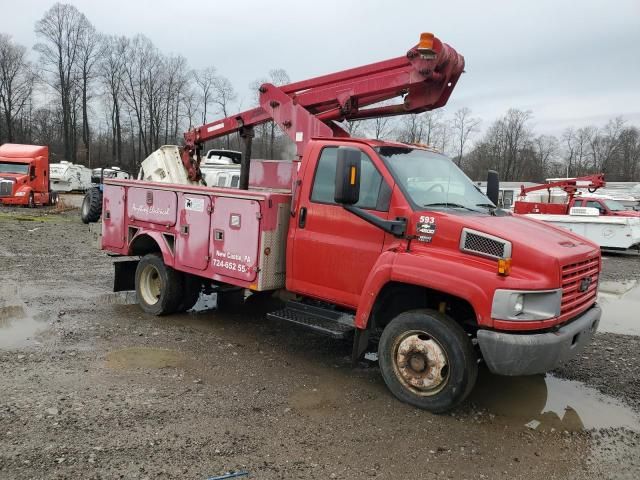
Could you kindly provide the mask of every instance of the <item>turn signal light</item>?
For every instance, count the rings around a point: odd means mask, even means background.
[[[507,276],[510,274],[511,268],[511,258],[502,258],[498,260],[498,274],[502,276]]]

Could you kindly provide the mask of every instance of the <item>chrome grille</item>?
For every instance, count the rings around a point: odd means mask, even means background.
[[[0,179],[0,196],[11,196],[13,191],[13,182],[12,180]]]
[[[464,228],[461,235],[460,246],[461,250],[467,252],[491,258],[506,258],[511,256],[511,243],[503,239],[481,232]]]
[[[590,259],[583,261],[566,265],[562,267],[562,290],[561,317],[563,320],[572,318],[588,308],[595,302],[596,298],[600,267],[600,258],[596,256]]]

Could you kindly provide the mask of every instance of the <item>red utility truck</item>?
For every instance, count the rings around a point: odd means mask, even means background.
[[[50,190],[48,147],[36,145],[4,144],[0,148],[0,204],[9,205],[20,205],[32,207],[39,205],[54,205],[58,199],[58,194]]]
[[[419,44],[402,57],[283,86],[261,85],[259,107],[186,132],[182,159],[191,179],[198,179],[201,150],[205,141],[237,131],[246,141],[239,189],[119,180],[105,180],[102,226],[102,249],[130,258],[115,263],[115,290],[135,289],[142,310],[158,316],[192,308],[203,285],[219,289],[219,307],[230,306],[238,291],[249,294],[248,301],[277,290],[285,291],[290,301],[266,316],[300,325],[337,338],[352,338],[354,361],[377,343],[379,365],[386,384],[398,399],[434,412],[446,411],[461,402],[473,388],[481,358],[495,374],[524,375],[548,371],[577,353],[592,339],[602,313],[595,300],[601,262],[599,248],[585,239],[534,220],[500,211],[447,157],[421,146],[353,138],[335,121],[418,113],[445,105],[464,67],[463,56],[430,34],[423,34]],[[274,120],[296,144],[298,157],[292,162],[250,161],[252,126]],[[403,101],[396,105],[375,106],[382,101],[399,96]],[[492,175],[489,190],[497,193],[497,177]]]
[[[607,216],[640,217],[640,212],[628,209],[622,204],[612,199],[580,194],[579,189],[585,189],[592,194],[606,185],[603,174],[563,179],[554,182],[527,187],[521,186],[520,199],[514,203],[514,213],[521,214],[538,214],[569,215],[572,208],[577,207],[598,209],[599,215]],[[547,189],[548,197],[542,201],[526,200],[526,194]],[[553,203],[551,191],[555,189],[561,189],[567,194],[566,201],[561,203]]]

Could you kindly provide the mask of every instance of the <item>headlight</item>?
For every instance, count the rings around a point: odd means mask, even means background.
[[[524,295],[522,294],[518,294],[514,303],[514,311],[516,315],[518,315],[522,313],[524,308]]]
[[[562,289],[530,291],[510,290],[497,289],[494,294],[491,314],[493,319],[528,321],[544,320],[554,318],[560,315],[562,293]]]

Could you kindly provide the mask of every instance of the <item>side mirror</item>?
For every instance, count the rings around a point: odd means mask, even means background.
[[[489,199],[496,205],[498,205],[499,197],[499,181],[498,172],[493,170],[489,170],[487,176],[487,185],[486,194]]]
[[[361,151],[357,149],[346,147],[339,147],[337,153],[337,158],[335,182],[335,190],[334,199],[336,203],[346,205],[353,205],[357,203],[359,199],[360,185],[361,157]]]

